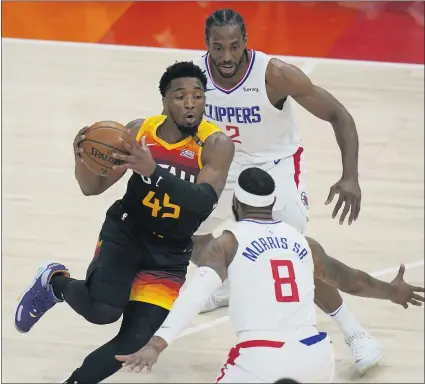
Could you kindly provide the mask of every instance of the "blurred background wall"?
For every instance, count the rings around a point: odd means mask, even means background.
[[[273,54],[295,56],[318,57],[424,64],[424,1],[326,2],[246,2],[242,1],[232,2],[215,1],[211,2],[156,1],[136,2],[131,1],[109,2],[23,2],[2,2],[2,37],[143,46],[195,49],[204,49],[204,24],[206,17],[217,9],[225,7],[233,8],[242,14],[247,24],[250,47]]]

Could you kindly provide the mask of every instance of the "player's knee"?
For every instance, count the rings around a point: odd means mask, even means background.
[[[98,325],[102,325],[111,324],[117,321],[121,316],[123,312],[122,308],[111,306],[111,305],[99,302],[94,302],[89,313],[85,315],[86,320],[94,324]]]

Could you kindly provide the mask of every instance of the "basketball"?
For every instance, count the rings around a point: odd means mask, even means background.
[[[116,172],[112,167],[123,163],[124,162],[111,156],[115,153],[127,154],[124,148],[124,143],[118,139],[127,135],[127,128],[118,122],[110,121],[101,121],[90,126],[84,134],[85,138],[82,143],[83,152],[82,157],[88,168],[98,175],[103,176],[109,176]]]

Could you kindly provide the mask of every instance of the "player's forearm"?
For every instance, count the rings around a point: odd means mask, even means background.
[[[348,293],[352,295],[364,297],[369,298],[381,299],[386,300],[391,300],[395,292],[395,288],[391,284],[377,279],[371,276],[365,272],[360,270],[356,270],[352,269],[352,278],[345,282],[340,282],[337,287],[342,291]]]
[[[337,142],[341,152],[343,172],[343,177],[347,179],[358,177],[358,161],[359,141],[356,126],[354,120],[350,114],[342,105],[340,109],[334,116],[330,122],[332,124],[335,134]]]
[[[211,185],[205,183],[199,184],[195,184],[181,179],[173,175],[167,170],[157,165],[154,173],[150,176],[153,185],[170,195],[171,200],[176,204],[196,212],[201,215],[209,215],[213,209],[218,200],[217,193]]]
[[[218,274],[213,269],[206,267],[201,267],[196,270],[194,275],[188,283],[186,287],[174,303],[170,312],[164,322],[154,335],[161,338],[168,345],[178,337],[181,333],[190,323],[195,316],[198,315],[210,295],[222,285],[222,281]]]
[[[75,165],[75,176],[82,192],[86,196],[97,195],[102,193],[104,190],[105,177],[99,176],[92,172],[80,161],[76,160]]]
[[[352,268],[339,261],[328,256],[325,262],[326,266],[321,275],[323,280],[328,283],[335,286],[340,290],[346,293],[356,296],[386,300],[390,300],[396,290],[391,284],[381,281],[371,276],[364,271]]]

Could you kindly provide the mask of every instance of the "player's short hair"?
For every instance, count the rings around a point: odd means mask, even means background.
[[[292,383],[299,383],[299,382],[289,378],[283,378],[281,379],[280,379],[274,382],[273,384],[284,384],[289,383],[287,384]]]
[[[219,9],[212,14],[206,19],[205,30],[205,37],[207,41],[210,37],[212,27],[218,27],[226,25],[239,25],[240,27],[243,38],[247,37],[246,36],[246,28],[243,17],[235,11],[231,9]]]
[[[169,88],[172,81],[173,80],[181,78],[196,78],[200,80],[205,91],[207,84],[207,78],[204,72],[200,67],[196,65],[192,62],[184,61],[180,61],[182,62],[177,62],[172,65],[168,67],[162,76],[159,83],[159,89],[162,96],[165,97],[165,94]]]
[[[265,171],[259,168],[255,167],[250,167],[241,172],[238,178],[238,183],[241,188],[247,192],[255,195],[262,196],[266,196],[270,195],[274,192],[275,188],[275,183],[272,177]]]

